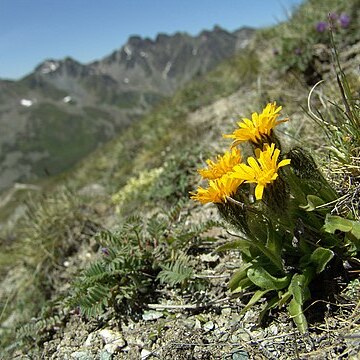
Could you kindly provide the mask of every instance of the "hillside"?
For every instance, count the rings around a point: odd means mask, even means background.
[[[60,173],[69,168],[86,155],[124,130],[128,125],[137,120],[156,104],[193,78],[207,72],[221,61],[230,57],[242,49],[251,38],[253,30],[247,27],[231,33],[217,27],[210,31],[204,31],[193,37],[185,33],[177,33],[173,35],[160,34],[153,40],[133,36],[118,50],[98,61],[84,65],[71,58],[60,60],[48,59],[41,64],[30,74],[18,81],[8,81],[0,80],[0,124],[3,130],[0,139],[0,190],[7,188],[15,182],[25,182]]]
[[[7,199],[4,193],[0,214],[3,224],[1,231],[1,331],[3,358],[88,359],[347,359],[356,359],[360,350],[359,336],[359,206],[360,202],[359,125],[360,117],[358,97],[360,86],[358,71],[360,39],[359,22],[359,1],[310,1],[304,3],[286,23],[256,32],[253,39],[242,52],[218,64],[213,70],[191,80],[120,134],[69,170],[55,177],[41,181],[31,188],[18,188]],[[234,222],[243,220],[240,212],[228,224],[220,215],[221,203],[203,205],[189,198],[189,194],[205,184],[196,169],[206,167],[206,161],[229,149],[231,142],[221,135],[231,133],[242,117],[249,117],[272,101],[283,106],[280,124],[274,132],[288,158],[301,147],[311,153],[323,174],[324,180],[311,160],[305,168],[296,168],[310,193],[295,210],[282,202],[262,217],[268,219],[295,214],[295,230],[287,227],[283,237],[289,241],[280,253],[294,249],[291,259],[284,258],[286,277],[267,276],[266,286],[252,275],[249,289],[242,271],[262,259],[262,254],[244,245],[247,236],[255,243],[265,235],[265,252],[280,248],[269,240],[283,225],[280,221],[275,232],[256,214],[266,210],[272,198],[248,202],[251,231],[239,231]],[[297,266],[296,254],[307,250],[314,245],[316,250],[303,258],[299,268],[317,264],[317,272],[308,291],[302,290],[292,281],[288,289],[280,286]],[[328,12],[339,14],[333,36],[317,30],[319,21],[326,21]],[[336,192],[336,200],[318,203],[324,189],[318,186],[320,182],[329,184]],[[293,183],[280,188],[291,172],[280,172],[277,191],[286,195],[292,190]],[[294,299],[307,298],[291,313],[286,303],[292,295]],[[328,221],[334,215],[339,223],[326,222],[332,229],[324,235],[322,220]],[[252,155],[252,144],[241,149],[243,157]],[[276,306],[271,294],[278,296],[282,305]],[[343,249],[340,257],[335,257],[338,245]],[[273,271],[271,264],[266,263],[266,271]],[[259,236],[251,239],[252,230]],[[324,80],[314,89],[317,80]],[[334,48],[339,55],[333,58]]]

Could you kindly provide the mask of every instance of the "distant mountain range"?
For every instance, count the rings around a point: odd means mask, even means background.
[[[193,37],[185,33],[177,33],[173,35],[159,34],[155,40],[132,36],[123,47],[100,60],[86,65],[82,64],[71,58],[60,60],[49,59],[40,64],[32,73],[18,81],[0,80],[0,179],[0,191],[17,181],[25,181],[49,175],[54,175],[67,169],[98,146],[112,138],[131,122],[138,119],[154,105],[193,78],[210,70],[221,61],[232,56],[246,46],[255,31],[250,28],[243,28],[231,33],[216,26],[212,31],[203,31],[197,36]]]

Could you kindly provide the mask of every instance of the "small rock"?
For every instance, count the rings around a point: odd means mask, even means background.
[[[278,333],[278,328],[276,324],[271,324],[269,327],[269,331],[270,331],[272,335],[277,335]]]
[[[255,323],[257,322],[257,318],[258,316],[256,312],[250,309],[244,314],[243,318],[243,322],[246,323]]]
[[[144,360],[148,358],[152,353],[152,352],[146,349],[142,349],[141,354],[141,359]]]
[[[228,308],[223,308],[221,311],[221,315],[223,316],[227,316],[231,314],[232,310],[230,307]]]
[[[232,354],[232,360],[248,360],[249,358],[249,357],[248,353],[244,350],[235,350]]]
[[[92,333],[90,333],[87,338],[84,344],[85,347],[89,347],[91,346],[94,334]]]
[[[204,262],[208,262],[210,263],[215,262],[219,260],[219,255],[215,254],[214,255],[210,254],[204,254],[200,255],[200,260]]]
[[[251,335],[252,339],[260,339],[265,337],[264,334],[265,336],[264,330],[252,330]]]
[[[154,310],[148,310],[150,311],[145,311],[142,316],[143,320],[146,321],[155,320],[160,318],[164,316],[163,312],[156,311]]]
[[[203,326],[203,329],[207,332],[213,330],[215,326],[213,322],[211,321],[206,322]]]
[[[250,335],[245,331],[240,331],[242,332],[238,332],[238,335],[241,340],[245,342],[249,342],[251,339]]]
[[[111,354],[112,354],[118,349],[123,348],[126,344],[125,340],[123,339],[122,334],[113,330],[108,329],[104,329],[98,332],[103,341],[106,345],[105,345],[104,349]]]
[[[116,344],[116,340],[114,343],[106,344],[104,347],[105,352],[109,353],[111,355],[115,353],[119,348],[120,348],[122,347],[117,345],[119,344]]]
[[[201,329],[201,323],[199,319],[195,319],[195,329]]]
[[[92,355],[91,356],[88,352],[82,351],[77,351],[70,354],[71,358],[78,360],[92,360],[94,359]]]
[[[111,360],[112,358],[112,354],[111,354],[105,350],[103,350],[102,352],[101,350],[100,356],[100,360]]]
[[[193,318],[187,318],[186,320],[185,318],[183,322],[185,326],[189,329],[191,329],[195,327],[198,320]],[[200,327],[201,329],[201,326]]]

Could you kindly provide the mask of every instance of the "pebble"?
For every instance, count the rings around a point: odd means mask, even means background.
[[[278,333],[278,328],[276,324],[271,324],[268,329],[269,329],[269,332],[273,335],[277,335]]]
[[[224,316],[229,316],[231,314],[232,310],[230,307],[228,308],[223,308],[221,311],[221,315]]]
[[[164,316],[163,312],[151,310],[147,311],[145,311],[142,316],[143,320],[145,321],[149,321],[158,319]]]
[[[70,355],[72,359],[81,360],[94,360],[94,357],[90,354],[88,352],[82,351],[78,351],[71,353],[71,355]]]
[[[108,329],[104,329],[98,332],[99,335],[102,339],[105,344],[104,348],[108,353],[113,354],[117,350],[124,347],[126,344],[125,340],[123,338],[121,333],[113,330]]]
[[[243,350],[235,350],[232,354],[232,360],[245,360],[249,359],[249,356],[247,352]]]
[[[249,342],[251,339],[250,335],[245,331],[241,331],[236,333],[238,334],[238,335],[241,340],[245,342]]]
[[[218,256],[220,255],[214,254],[215,255],[209,254],[203,254],[201,255],[200,256],[200,260],[203,262],[209,262],[209,263],[218,261],[220,257]]]
[[[87,338],[85,342],[84,341],[84,345],[85,347],[89,347],[91,346],[94,334],[95,333],[90,333]]]
[[[208,332],[214,329],[215,325],[214,325],[213,321],[209,321],[207,322],[203,325],[203,329],[207,332]]]
[[[146,349],[142,349],[141,354],[141,360],[144,360],[148,358],[152,353],[152,352]]]
[[[104,350],[100,352],[100,360],[111,360],[112,358],[112,354],[105,350]]]

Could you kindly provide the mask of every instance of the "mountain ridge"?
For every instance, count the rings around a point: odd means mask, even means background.
[[[180,87],[192,79],[210,70],[220,62],[244,48],[254,33],[253,29],[244,27],[232,33],[215,26],[213,30],[205,30],[193,37],[185,33],[178,32],[172,35],[159,33],[154,40],[133,35],[123,46],[99,60],[84,65],[70,56],[60,60],[46,59],[35,68],[33,72],[16,81],[0,80],[0,124],[5,131],[0,136],[0,190],[6,188],[16,181],[26,182],[44,176],[57,174],[69,168],[94,149],[112,138],[129,124],[138,119],[162,99],[172,94]]]

